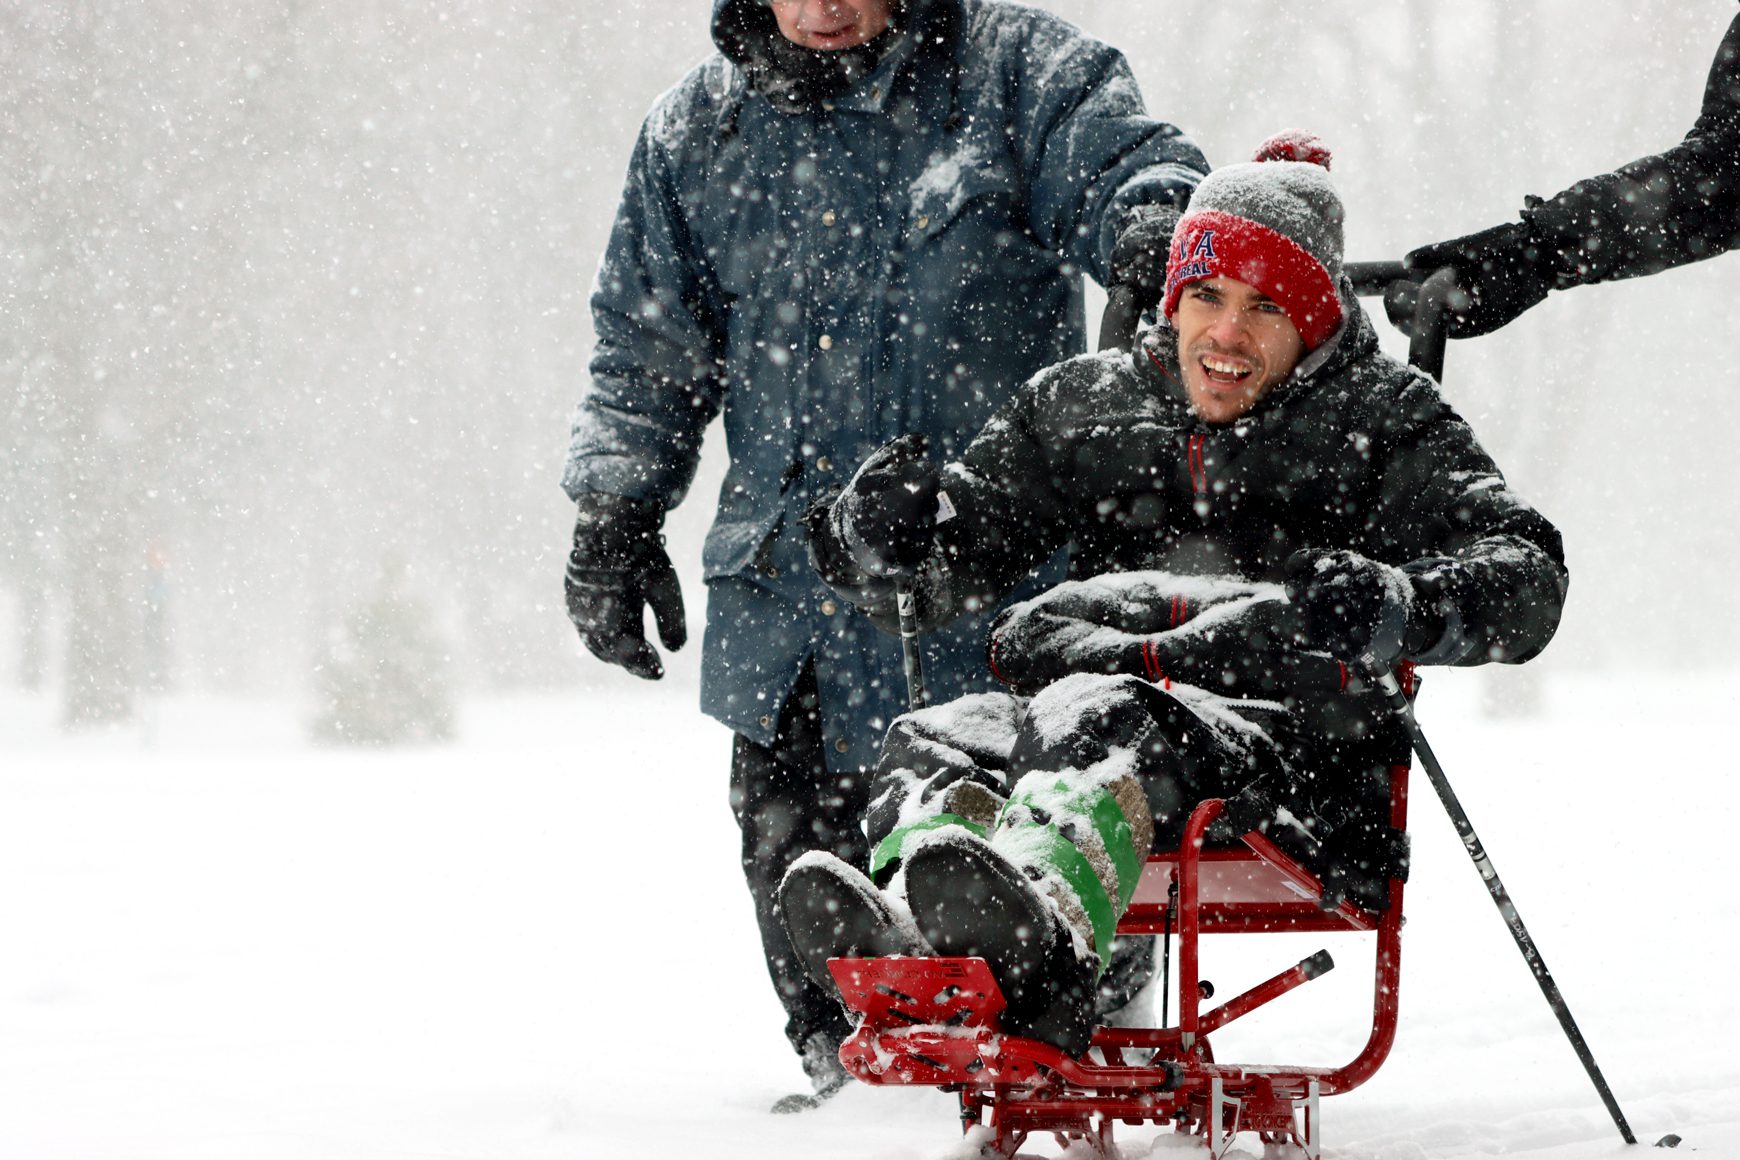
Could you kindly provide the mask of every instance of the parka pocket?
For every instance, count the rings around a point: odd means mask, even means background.
[[[914,186],[904,254],[904,287],[917,318],[923,318],[958,349],[969,351],[1009,343],[1011,314],[1049,320],[1060,317],[1066,307],[1057,299],[1063,291],[1055,273],[1060,257],[1040,244],[1029,229],[1026,193],[1012,158],[1000,155],[987,162],[960,165],[956,173],[933,161],[932,168]]]

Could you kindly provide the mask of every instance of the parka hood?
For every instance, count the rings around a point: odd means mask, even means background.
[[[713,0],[710,27],[711,36],[718,50],[741,69],[745,63],[743,53],[746,35],[750,41],[778,34],[777,26],[765,0]],[[892,0],[896,20],[905,27],[914,28],[927,21],[936,9],[944,7],[959,7],[959,0]]]
[[[751,87],[784,111],[793,113],[850,88],[913,40],[922,43],[941,31],[933,27],[939,12],[958,11],[960,0],[891,0],[891,28],[869,42],[856,48],[823,52],[802,48],[784,38],[765,0],[714,0],[710,32],[718,51],[744,74]]]

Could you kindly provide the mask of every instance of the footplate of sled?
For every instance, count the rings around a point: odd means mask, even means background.
[[[982,1054],[997,1039],[996,1020],[1007,1004],[982,958],[895,957],[831,959],[829,966],[846,1006],[861,1019],[859,1028],[841,1049],[842,1064],[864,1083],[943,1085],[972,1082],[983,1069]]]

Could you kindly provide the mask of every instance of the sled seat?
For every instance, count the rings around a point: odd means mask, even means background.
[[[1194,809],[1178,850],[1151,854],[1119,934],[1177,936],[1177,1023],[1153,1028],[1099,1027],[1085,1056],[1075,1059],[1046,1043],[1001,1033],[997,1020],[1006,1004],[985,961],[975,958],[903,957],[832,959],[828,965],[847,1005],[860,1022],[839,1053],[846,1070],[864,1083],[938,1086],[958,1092],[963,1129],[982,1132],[987,1153],[1011,1157],[1032,1132],[1052,1132],[1063,1147],[1078,1139],[1109,1156],[1113,1124],[1169,1123],[1202,1136],[1214,1157],[1224,1157],[1238,1132],[1255,1130],[1266,1143],[1292,1142],[1311,1160],[1319,1158],[1317,1102],[1323,1096],[1351,1090],[1375,1073],[1393,1044],[1396,1029],[1403,881],[1389,879],[1387,908],[1373,911],[1346,901],[1325,908],[1319,879],[1258,832],[1246,833],[1235,848],[1204,848],[1205,834],[1225,804],[1213,798]],[[1221,1063],[1215,1059],[1208,1036],[1334,968],[1327,951],[1319,951],[1246,992],[1209,1007],[1212,991],[1199,976],[1199,940],[1203,935],[1302,932],[1364,932],[1376,937],[1372,1022],[1366,1046],[1340,1068]],[[1392,767],[1389,824],[1405,831],[1408,766]]]

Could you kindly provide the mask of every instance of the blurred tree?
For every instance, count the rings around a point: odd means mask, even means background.
[[[300,692],[331,623],[369,596],[381,551],[399,551],[452,636],[454,684],[492,688],[585,679],[557,594],[570,510],[555,483],[590,340],[586,299],[639,119],[659,91],[709,51],[705,8],[470,0],[420,7],[389,0],[294,0],[258,7],[189,0],[137,6],[44,0],[0,7],[0,570],[14,618],[0,639],[20,684],[57,682],[69,721],[123,718],[139,683],[150,543],[174,561],[175,601],[163,611],[178,683],[188,688]],[[1574,0],[1527,5],[1190,0],[1135,10],[1112,0],[1048,0],[1048,6],[1126,49],[1152,109],[1196,134],[1216,162],[1238,160],[1273,130],[1297,123],[1321,132],[1337,151],[1354,257],[1382,257],[1511,215],[1525,192],[1543,193],[1669,143],[1691,124],[1710,54],[1733,9],[1725,0],[1648,0],[1596,17]],[[1553,662],[1721,661],[1740,630],[1706,611],[1740,551],[1740,493],[1725,476],[1733,393],[1718,388],[1740,258],[1556,297],[1505,332],[1451,349],[1447,389],[1524,490],[1567,527],[1577,588]],[[693,573],[708,504],[688,503],[669,525],[679,568]],[[1650,592],[1650,632],[1620,634],[1589,609],[1622,606]]]
[[[357,745],[387,745],[411,742],[441,742],[452,738],[455,721],[449,677],[449,658],[437,632],[428,605],[413,593],[404,562],[391,552],[383,559],[375,591],[335,626],[315,675],[319,707],[312,725],[312,734],[320,740]]]

